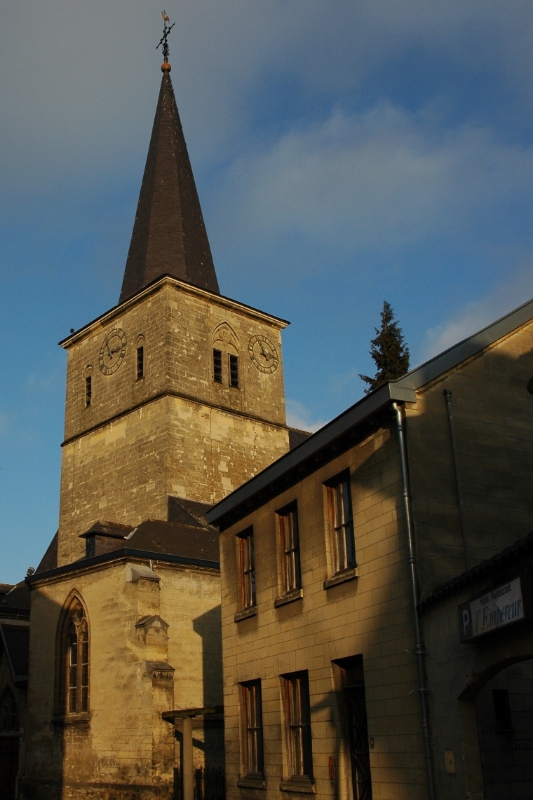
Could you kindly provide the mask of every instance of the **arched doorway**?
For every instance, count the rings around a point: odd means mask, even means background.
[[[7,687],[0,698],[0,797],[4,800],[15,800],[16,779],[18,771],[19,741],[19,717],[17,704],[11,688]]]
[[[475,697],[475,706],[485,800],[530,800],[533,796],[533,658],[508,665],[487,681]]]

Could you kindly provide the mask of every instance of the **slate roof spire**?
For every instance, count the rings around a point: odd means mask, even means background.
[[[166,58],[162,66],[163,76],[127,260],[119,302],[123,302],[153,281],[167,274],[219,295],[219,288],[207,234],[170,77],[170,65]]]

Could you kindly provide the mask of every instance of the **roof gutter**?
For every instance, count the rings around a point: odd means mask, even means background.
[[[214,506],[206,515],[209,524],[216,525],[227,515],[265,489],[273,482],[313,457],[326,447],[352,429],[395,401],[404,402],[416,402],[416,391],[411,388],[405,388],[395,383],[391,382],[385,384],[359,401],[292,450],[287,453]]]

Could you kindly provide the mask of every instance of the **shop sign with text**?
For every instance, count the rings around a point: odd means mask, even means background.
[[[524,602],[521,579],[518,577],[459,607],[459,621],[461,642],[468,642],[482,635],[516,622],[525,618]]]

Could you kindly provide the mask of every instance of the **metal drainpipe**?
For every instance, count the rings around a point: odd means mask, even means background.
[[[420,701],[423,740],[429,799],[435,800],[435,790],[433,772],[431,746],[427,705],[427,690],[425,682],[423,657],[426,651],[421,638],[420,623],[418,609],[417,573],[412,519],[410,505],[406,450],[404,429],[402,413],[397,403],[393,401],[392,406],[396,416],[402,477],[402,484],[408,543],[408,557],[410,577],[412,605],[415,631],[415,652],[417,661],[418,681],[418,690]]]
[[[446,402],[450,436],[456,483],[457,496],[460,516],[460,521],[464,552],[465,566],[467,570],[470,568],[470,557],[468,544],[467,531],[461,480],[453,419],[451,398],[453,393],[449,390],[445,389],[443,392]]]

